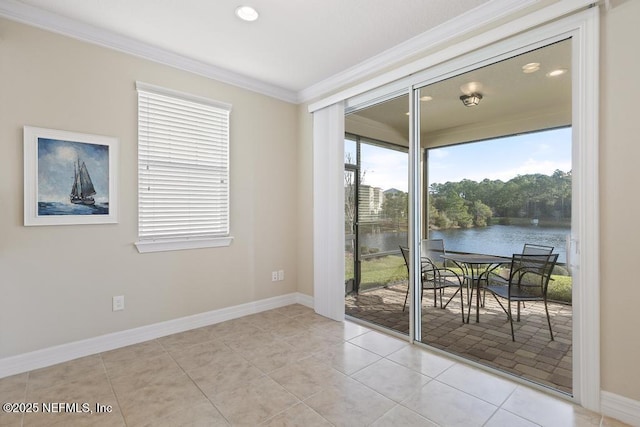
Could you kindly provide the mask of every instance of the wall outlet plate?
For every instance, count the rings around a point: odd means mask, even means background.
[[[123,295],[121,296],[114,296],[112,300],[112,311],[119,311],[124,310],[124,297]]]

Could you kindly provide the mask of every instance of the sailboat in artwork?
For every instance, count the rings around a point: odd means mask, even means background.
[[[96,203],[92,196],[96,194],[96,192],[87,168],[84,162],[81,163],[80,158],[78,158],[77,163],[74,163],[74,180],[70,196],[70,202],[74,204],[93,205]]]

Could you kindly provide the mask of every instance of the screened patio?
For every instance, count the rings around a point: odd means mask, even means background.
[[[522,313],[520,322],[514,322],[516,340],[512,341],[507,316],[494,299],[487,295],[484,307],[480,307],[480,322],[476,323],[472,315],[469,323],[461,323],[460,300],[455,297],[445,309],[433,306],[433,295],[425,293],[422,302],[422,343],[492,368],[507,372],[521,378],[571,394],[572,385],[572,305],[550,301],[548,305],[555,340],[550,339],[543,303],[528,303]],[[407,286],[406,281],[350,294],[345,299],[345,311],[347,316],[381,326],[405,334],[409,334],[409,309],[403,309]],[[450,287],[446,292],[450,295],[455,291]]]

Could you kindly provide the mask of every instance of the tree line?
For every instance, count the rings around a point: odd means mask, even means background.
[[[466,228],[486,226],[492,218],[501,218],[504,222],[511,218],[527,218],[560,222],[571,218],[571,172],[556,170],[552,175],[536,174],[520,175],[508,181],[485,179],[479,182],[467,179],[458,182],[434,183],[428,189],[429,205],[429,226],[442,229],[456,227]],[[395,221],[406,218],[408,207],[408,194],[403,192],[386,193],[382,209],[384,218]]]

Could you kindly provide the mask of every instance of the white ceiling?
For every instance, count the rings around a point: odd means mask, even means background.
[[[222,0],[0,0],[0,15],[64,32],[75,26],[75,36],[81,38],[94,28],[103,32],[88,38],[98,42],[106,39],[108,34],[122,37],[116,43],[121,45],[131,40],[210,66],[295,94],[377,57],[396,46],[426,33],[444,23],[469,22],[471,15],[476,21],[487,22],[526,6],[531,1],[495,0],[403,0],[399,2],[387,0],[247,0],[243,2]],[[251,23],[240,21],[233,12],[241,3],[255,7],[260,14],[258,21]]]

